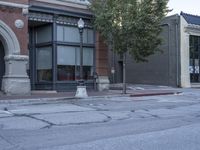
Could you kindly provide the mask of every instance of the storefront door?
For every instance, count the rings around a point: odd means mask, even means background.
[[[198,36],[190,36],[190,81],[193,83],[199,83],[200,81],[200,73],[199,69],[200,63],[200,37]]]
[[[2,80],[5,70],[4,58],[4,54],[5,56],[4,51],[3,45],[0,41],[0,88],[1,90]]]

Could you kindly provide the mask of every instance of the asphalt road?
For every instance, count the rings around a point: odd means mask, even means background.
[[[160,96],[140,97],[115,97],[93,98],[78,100],[66,100],[58,102],[44,103],[34,103],[0,104],[0,150],[200,150],[200,90],[196,89],[185,89],[183,94],[177,95]]]

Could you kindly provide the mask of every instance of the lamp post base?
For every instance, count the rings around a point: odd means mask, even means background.
[[[86,86],[77,86],[77,90],[76,93],[75,98],[87,98],[88,96],[86,88]]]

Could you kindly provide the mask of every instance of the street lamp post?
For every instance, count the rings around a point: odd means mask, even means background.
[[[84,22],[82,18],[80,18],[77,24],[78,24],[78,27],[80,35],[80,79],[78,84],[76,93],[75,97],[79,98],[83,98],[88,97],[85,84],[84,85],[83,74],[83,32],[85,23]]]
[[[80,79],[79,84],[80,86],[84,85],[83,76],[83,36],[84,22],[81,17],[78,22],[78,27],[80,35]]]

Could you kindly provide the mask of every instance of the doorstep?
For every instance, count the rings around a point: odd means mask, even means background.
[[[55,90],[33,90],[32,89],[31,94],[52,94],[59,93]]]
[[[200,83],[191,83],[191,87],[194,88],[200,88]]]

